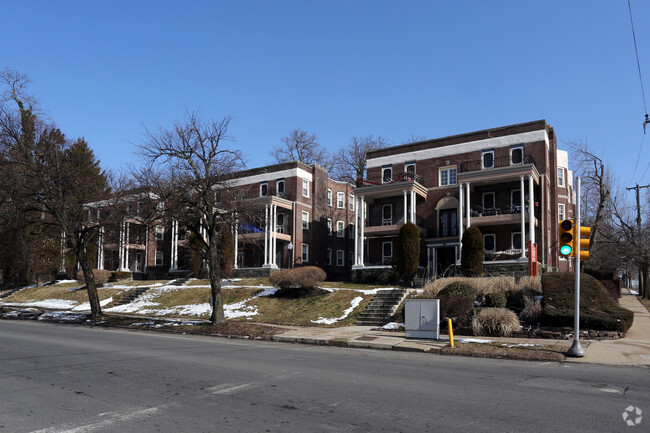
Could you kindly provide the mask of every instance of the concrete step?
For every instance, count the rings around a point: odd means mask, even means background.
[[[394,310],[401,302],[408,292],[402,289],[388,289],[378,291],[373,298],[364,311],[362,312],[357,320],[357,324],[363,326],[381,326],[387,322]]]

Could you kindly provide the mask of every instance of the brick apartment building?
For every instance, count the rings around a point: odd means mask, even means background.
[[[237,275],[266,274],[273,269],[312,265],[325,269],[330,279],[360,279],[390,270],[394,260],[398,231],[406,221],[415,222],[423,238],[420,266],[429,278],[449,274],[459,260],[462,232],[473,224],[481,229],[486,250],[485,271],[492,274],[527,275],[532,248],[536,265],[543,270],[551,268],[568,269],[569,261],[559,259],[557,251],[558,222],[574,215],[575,200],[566,152],[558,150],[554,129],[543,120],[530,122],[370,151],[367,158],[367,177],[355,185],[330,179],[324,168],[299,162],[282,163],[238,172],[231,186],[245,199],[259,207],[261,216],[254,221],[239,221],[234,231]],[[162,224],[143,230],[136,217],[128,217],[104,246],[101,238],[98,247],[98,268],[129,271],[146,275],[189,271],[188,238],[177,223]]]

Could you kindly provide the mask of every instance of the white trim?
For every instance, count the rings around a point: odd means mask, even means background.
[[[545,141],[547,146],[549,145],[549,137],[545,130],[537,130],[528,132],[493,138],[460,143],[458,144],[416,151],[405,152],[387,156],[370,159],[367,162],[367,168],[374,168],[392,164],[393,165],[415,160],[421,160],[439,158],[456,155],[460,155],[476,151],[512,146],[514,145]]]
[[[308,172],[301,168],[294,168],[273,172],[263,173],[258,175],[254,175],[236,178],[228,182],[228,186],[231,187],[259,183],[265,181],[271,181],[282,178],[298,177],[313,181],[312,173]]]

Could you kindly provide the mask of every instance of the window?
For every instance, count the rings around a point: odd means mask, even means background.
[[[345,231],[344,222],[342,221],[337,221],[337,237],[342,238],[345,236]]]
[[[495,193],[493,192],[489,192],[487,193],[483,193],[482,200],[483,198],[483,210],[486,211],[484,210],[494,209],[495,205]]]
[[[309,181],[306,179],[302,179],[302,193],[303,197],[309,197]]]
[[[344,208],[344,195],[346,195],[342,192],[337,192],[337,208],[342,209]]]
[[[333,194],[331,189],[328,189],[327,194],[327,203],[331,208],[333,201]]]
[[[519,210],[519,209],[521,205],[521,197],[520,190],[514,190],[512,191],[511,192],[511,205],[515,210]]]
[[[564,168],[559,168],[557,169],[558,175],[557,174],[558,182],[558,186],[561,187],[565,187],[565,183]]]
[[[304,211],[302,213],[302,228],[308,230],[309,228],[309,213]]]
[[[279,233],[283,234],[285,233],[284,220],[284,214],[282,213],[278,213],[277,216],[276,227],[276,231]]]
[[[440,215],[439,234],[440,237],[449,237],[458,235],[457,230],[457,209],[446,209],[440,211]]]
[[[383,166],[382,169],[382,183],[390,183],[392,180],[392,165],[387,165],[389,166]]]
[[[164,240],[164,227],[160,225],[156,226],[156,240]]]
[[[155,254],[155,262],[156,266],[161,266],[164,264],[163,257],[163,252],[161,251],[156,251]]]
[[[382,243],[382,261],[384,264],[388,264],[392,261],[393,253],[393,246],[392,241],[386,241]]]
[[[303,263],[308,263],[309,261],[309,245],[304,243],[302,244],[301,257]]]
[[[277,194],[278,197],[285,197],[285,180],[283,179],[278,179],[276,184]]]
[[[558,213],[559,221],[562,221],[566,219],[566,205],[564,204],[558,204]]]
[[[443,167],[439,169],[439,185],[441,186],[452,185],[456,184],[457,170],[456,166],[449,166],[447,167]]]
[[[482,152],[482,169],[485,169],[494,168],[494,150],[488,150]]]
[[[350,211],[354,211],[354,195],[350,194],[349,197],[349,209]]]
[[[98,222],[100,218],[100,208],[97,208],[96,211],[96,216]]]
[[[512,232],[511,237],[511,243],[512,249],[521,249],[522,247],[521,236],[521,232]]]
[[[523,164],[524,160],[523,146],[515,146],[510,148],[510,164],[513,165],[518,165]]]
[[[384,204],[382,207],[382,225],[392,225],[392,204]]]
[[[494,234],[486,234],[484,235],[483,236],[483,240],[486,253],[487,252],[492,252],[496,250],[496,235]]]
[[[344,266],[344,251],[342,250],[337,250],[337,266],[341,267]]]
[[[329,236],[333,235],[332,234],[333,228],[333,223],[331,218],[327,218],[327,231]]]
[[[407,173],[408,177],[409,180],[413,180],[413,175],[417,174],[416,173],[416,163],[414,162],[409,162],[405,163],[405,172]]]
[[[351,222],[349,225],[348,229],[349,231],[349,237],[350,239],[354,239],[355,229],[355,224]]]
[[[332,251],[329,247],[327,250],[327,265],[331,266],[332,264]]]
[[[142,253],[138,252],[135,256],[135,271],[137,272],[141,272],[142,270]]]
[[[354,264],[354,256],[353,251],[348,251],[348,265],[351,266]]]
[[[264,197],[268,195],[268,182],[264,182],[260,183],[260,196]]]

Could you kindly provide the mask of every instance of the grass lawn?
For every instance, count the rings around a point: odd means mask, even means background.
[[[70,289],[82,287],[83,283],[62,283],[52,285],[37,287],[26,288],[6,298],[2,299],[2,302],[9,303],[19,303],[39,301],[50,299],[57,299],[73,301],[80,303],[88,302],[88,292],[84,289],[70,291]],[[123,293],[124,289],[103,289],[98,289],[99,301],[113,297],[117,297]]]

